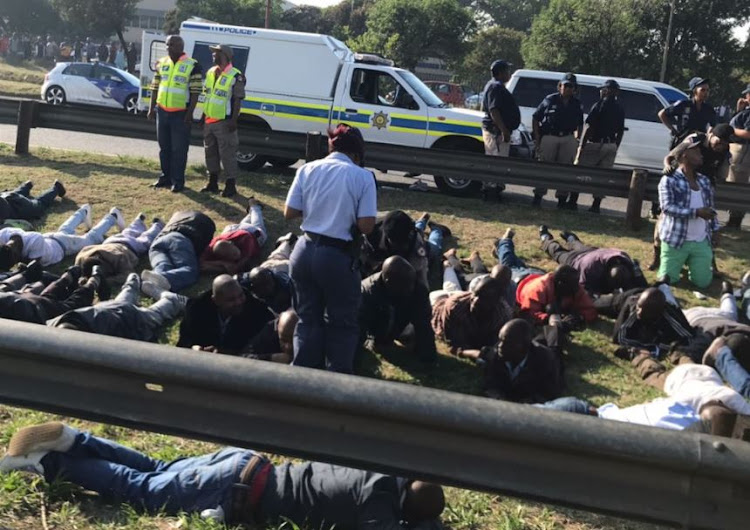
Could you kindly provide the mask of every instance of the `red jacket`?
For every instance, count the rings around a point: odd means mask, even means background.
[[[553,273],[548,273],[544,275],[532,274],[523,279],[519,284],[516,293],[516,298],[522,312],[540,322],[545,322],[549,316],[545,308],[556,301],[554,284]],[[577,293],[572,297],[564,298],[561,303],[561,313],[574,313],[580,315],[587,323],[596,319],[597,313],[592,300],[580,284]]]

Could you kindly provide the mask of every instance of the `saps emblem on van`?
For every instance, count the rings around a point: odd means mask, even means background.
[[[388,119],[389,121],[388,115],[383,112],[376,112],[372,118],[372,122],[373,126],[380,130],[381,129],[387,128],[388,124]]]

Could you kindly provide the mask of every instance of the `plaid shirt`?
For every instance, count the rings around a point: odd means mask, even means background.
[[[696,209],[690,207],[691,191],[687,176],[678,168],[672,176],[663,176],[658,186],[659,200],[663,215],[659,227],[659,233],[661,240],[670,246],[680,248],[686,240],[689,220],[697,218]],[[701,174],[697,174],[697,181],[702,193],[704,207],[713,208],[714,204],[714,193],[709,179]],[[706,221],[706,234],[709,239],[713,231],[719,230],[718,221],[715,217],[712,221]]]

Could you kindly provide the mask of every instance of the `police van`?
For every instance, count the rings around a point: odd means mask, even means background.
[[[625,111],[625,123],[626,131],[618,151],[615,164],[619,166],[661,170],[664,156],[669,150],[671,139],[670,131],[662,124],[657,115],[660,110],[676,101],[689,98],[685,93],[667,84],[639,79],[615,78],[575,73],[579,89],[578,97],[581,99],[585,114],[599,98],[599,86],[608,79],[616,79],[620,87],[619,99]],[[556,92],[558,82],[564,74],[563,72],[528,70],[523,69],[515,71],[507,85],[520,108],[522,123],[531,130],[532,115],[546,95]]]
[[[241,119],[263,129],[293,132],[325,131],[331,125],[344,122],[360,129],[366,141],[417,147],[484,152],[481,128],[482,113],[465,109],[449,108],[413,73],[394,66],[393,62],[375,55],[354,53],[343,42],[326,35],[224,25],[191,18],[181,24],[180,33],[185,43],[185,52],[200,63],[205,73],[212,65],[211,44],[226,44],[233,49],[233,65],[244,73],[247,79]],[[165,35],[144,31],[142,51],[140,107],[147,108],[150,85],[158,60],[166,55]],[[278,167],[292,165],[297,160],[270,158],[242,151],[238,155],[241,167],[248,170],[256,169],[269,162]],[[450,179],[435,176],[436,185],[443,191],[459,195],[472,194],[480,184],[469,180]],[[517,133],[511,143],[527,145],[530,136]]]

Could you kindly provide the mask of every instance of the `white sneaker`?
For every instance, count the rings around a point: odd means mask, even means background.
[[[144,269],[141,274],[142,283],[149,282],[156,285],[160,290],[165,291],[171,291],[171,286],[167,278],[160,274],[152,270]]]
[[[85,217],[83,223],[86,229],[86,230],[90,230],[93,226],[92,212],[92,208],[90,204],[85,204],[80,207],[80,211],[81,210],[85,211]]]
[[[0,460],[0,474],[4,473],[8,473],[12,471],[24,471],[44,475],[44,469],[41,463],[41,459],[48,454],[48,451],[38,451],[25,456],[12,456],[8,455],[1,459]]]
[[[72,446],[79,431],[60,422],[49,422],[41,424],[25,427],[17,431],[12,437],[9,443],[7,454],[12,457],[17,457],[36,452],[58,451],[63,452],[68,451]]]
[[[201,519],[211,520],[222,524],[225,520],[225,513],[222,507],[218,506],[217,508],[213,509],[206,509],[201,512],[200,515]]]
[[[141,292],[145,295],[157,301],[164,293],[170,292],[164,290],[155,283],[151,281],[145,280],[141,282]]]
[[[118,208],[114,207],[108,212],[115,217],[117,225],[120,231],[124,230],[126,226],[125,220],[123,214]]]
[[[179,308],[182,313],[185,309],[189,300],[187,296],[174,293],[170,291],[162,291],[160,295],[161,298],[169,299],[173,301]]]

